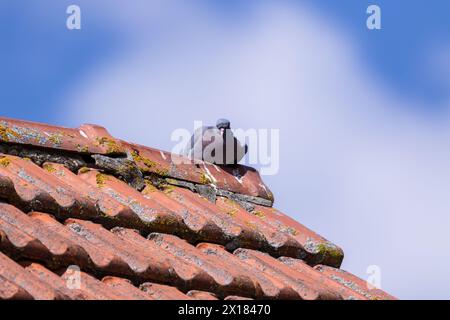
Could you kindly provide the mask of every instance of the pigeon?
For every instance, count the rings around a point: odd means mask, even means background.
[[[218,119],[215,126],[206,126],[196,129],[189,142],[183,152],[184,155],[192,159],[196,159],[205,161],[219,165],[233,165],[239,163],[248,151],[247,143],[243,146],[234,135],[231,129],[230,121],[226,119]]]

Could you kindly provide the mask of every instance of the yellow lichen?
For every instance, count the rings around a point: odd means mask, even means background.
[[[245,221],[244,224],[253,229],[257,229],[256,225],[249,221]]]
[[[82,146],[79,144],[77,144],[76,147],[78,152],[85,153],[89,153],[89,147],[87,146]]]
[[[0,166],[4,167],[5,168],[9,165],[11,161],[6,157],[1,157],[0,160]]]
[[[142,192],[142,194],[146,195],[150,193],[152,193],[158,191],[158,190],[154,185],[147,181],[146,182],[146,186]]]
[[[168,185],[164,186],[163,192],[167,194],[169,194],[175,190],[175,186],[171,185]]]
[[[274,201],[274,197],[273,193],[269,190],[266,190],[268,200],[272,201],[272,202]]]
[[[81,168],[80,168],[78,172],[79,174],[83,174],[89,172],[90,170],[91,169],[87,167],[83,167]]]
[[[226,212],[226,214],[232,217],[235,217],[236,215],[239,211],[239,210],[235,208],[231,210]]]
[[[156,164],[155,162],[140,155],[138,151],[137,150],[133,150],[131,153],[132,156],[135,161],[136,162],[140,162],[144,164],[149,168],[156,166]]]
[[[96,182],[98,187],[100,187],[100,188],[105,186],[107,180],[108,182],[109,178],[107,175],[100,173],[99,172],[96,176]]]
[[[96,139],[98,145],[107,148],[107,153],[118,153],[122,152],[121,148],[120,147],[116,141],[110,138],[106,137],[102,137]]]
[[[161,169],[157,169],[156,168],[155,173],[161,176],[169,176],[169,171],[167,170]]]
[[[161,169],[159,164],[156,162],[142,156],[141,156],[137,150],[132,150],[131,155],[133,158],[135,162],[139,163],[144,164],[146,168],[150,171],[155,173],[161,176],[168,176],[169,172],[165,169]]]
[[[43,168],[47,171],[51,173],[55,172],[56,170],[53,165],[46,163],[43,166]]]
[[[5,126],[1,125],[0,126],[0,138],[4,141],[8,141],[8,134],[7,130],[8,130]]]
[[[262,219],[265,218],[265,214],[262,212],[257,210],[253,210],[255,211],[252,211],[252,215],[253,214],[258,217]]]
[[[223,198],[223,201],[228,205],[233,207],[234,208],[238,208],[236,209],[240,208],[239,204],[233,200],[229,198]]]
[[[55,145],[61,145],[62,143],[62,135],[58,133],[57,133],[50,135],[49,140]]]
[[[175,179],[171,178],[166,178],[165,181],[170,184],[177,185],[178,183],[179,182]]]
[[[200,183],[203,184],[211,184],[212,182],[210,178],[204,173],[201,173],[200,176]]]
[[[287,233],[288,233],[294,236],[297,236],[299,233],[295,228],[291,227],[287,227],[286,229]]]
[[[4,125],[0,125],[0,139],[6,142],[9,142],[11,138],[11,137],[16,138],[17,138],[19,137],[18,133]]]

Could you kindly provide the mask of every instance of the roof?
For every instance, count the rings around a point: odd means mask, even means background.
[[[85,125],[72,129],[4,118],[0,118],[0,299],[381,299],[394,299],[389,294],[367,285],[365,281],[339,268],[343,258],[343,250],[273,207],[274,197],[255,169],[240,165],[221,167],[199,161],[179,163],[180,156],[116,139],[103,128],[95,125]],[[77,287],[69,284],[78,281]]]

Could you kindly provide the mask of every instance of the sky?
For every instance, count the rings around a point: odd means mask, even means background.
[[[450,299],[450,279],[446,266],[450,261],[448,226],[450,222],[450,90],[450,3],[444,0],[422,1],[343,0],[285,1],[207,1],[155,0],[111,1],[4,0],[0,4],[0,109],[3,116],[74,127],[84,123],[96,123],[104,126],[116,137],[167,150],[172,148],[171,134],[177,127],[192,130],[195,119],[213,124],[217,118],[229,118],[235,128],[280,129],[280,169],[277,174],[262,177],[274,193],[276,207],[343,248],[345,253],[343,268],[365,279],[370,266],[379,266],[382,289],[402,299]],[[368,30],[366,9],[369,4],[379,4],[382,15],[382,30]],[[66,9],[72,3],[81,7],[82,30],[68,30]]]

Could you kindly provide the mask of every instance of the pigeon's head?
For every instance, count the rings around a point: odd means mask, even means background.
[[[230,129],[230,121],[226,119],[218,119],[216,123],[216,127],[221,131],[222,135],[226,129]]]

